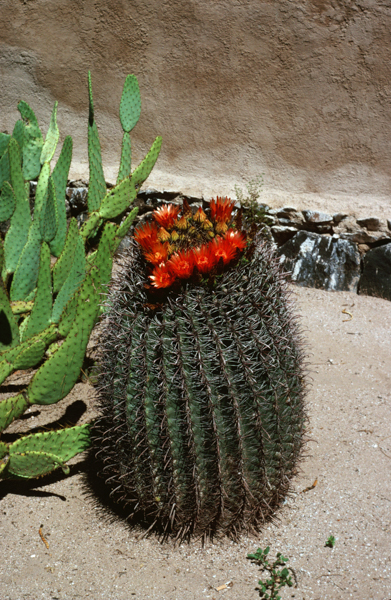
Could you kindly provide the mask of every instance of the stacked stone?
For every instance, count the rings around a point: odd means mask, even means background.
[[[364,294],[377,296],[391,300],[391,221],[372,216],[362,219],[356,219],[351,215],[339,213],[333,215],[311,210],[298,211],[295,207],[272,208],[264,204],[260,204],[271,220],[270,232],[276,246],[280,259],[292,274],[292,280],[300,285],[338,291],[352,291]],[[202,198],[185,196],[176,191],[142,190],[138,196],[139,215],[144,218],[150,213],[159,201],[181,203],[185,197],[190,204],[201,205],[209,204]],[[86,200],[88,189],[88,183],[82,180],[70,182],[67,189],[67,217],[74,216],[82,223],[87,210]]]

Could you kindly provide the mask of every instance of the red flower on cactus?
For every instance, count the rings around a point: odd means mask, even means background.
[[[217,262],[222,259],[225,266],[228,263],[234,258],[236,253],[236,249],[229,240],[219,237],[215,237],[211,243],[211,247],[214,254]]]
[[[181,210],[181,207],[171,204],[167,205],[164,205],[160,207],[153,211],[153,215],[155,219],[160,225],[166,229],[173,226]]]
[[[167,264],[161,264],[153,269],[152,273],[149,277],[151,280],[153,286],[157,288],[163,288],[170,287],[174,283],[175,279],[175,274],[171,272]]]
[[[166,261],[168,256],[167,247],[163,244],[157,241],[152,244],[151,245],[148,251],[145,251],[144,255],[147,261],[155,265],[160,265],[161,263]]]
[[[212,220],[222,223],[227,223],[231,219],[231,215],[234,207],[234,203],[227,197],[223,199],[222,197],[217,197],[215,202],[213,198],[210,204],[210,213]]]
[[[243,250],[246,246],[247,243],[246,236],[244,233],[230,229],[226,232],[225,237],[225,239],[229,241],[231,245],[240,250]]]
[[[216,263],[216,257],[212,249],[211,244],[203,244],[202,246],[194,249],[193,251],[194,261],[197,268],[200,273],[206,273],[210,271]]]
[[[147,222],[143,225],[137,228],[134,234],[134,238],[141,246],[145,250],[150,250],[151,246],[158,242],[158,228],[156,224]]]
[[[177,253],[173,254],[167,263],[167,265],[171,272],[176,276],[180,278],[186,278],[190,277],[193,271],[194,267],[194,258],[193,251],[180,251]]]

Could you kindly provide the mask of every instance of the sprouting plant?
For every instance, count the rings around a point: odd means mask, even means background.
[[[263,550],[259,547],[254,554],[248,554],[247,558],[253,561],[263,568],[266,571],[268,571],[270,578],[265,581],[259,580],[258,584],[260,587],[260,597],[264,599],[275,600],[281,600],[281,596],[277,592],[284,586],[292,587],[293,583],[289,571],[292,571],[295,578],[294,570],[290,567],[286,567],[286,563],[290,560],[284,557],[280,552],[277,553],[275,561],[273,563],[269,563],[268,556],[270,549],[269,546]],[[279,567],[284,567],[281,569],[277,568]]]
[[[327,540],[325,544],[325,547],[328,547],[333,548],[335,544],[336,540],[334,536],[332,534]]]
[[[236,185],[234,187],[237,199],[244,211],[243,218],[247,225],[256,225],[257,227],[271,224],[269,217],[266,214],[265,208],[257,203],[260,196],[263,183],[263,176],[259,175],[249,181],[246,185],[247,192],[244,191]]]

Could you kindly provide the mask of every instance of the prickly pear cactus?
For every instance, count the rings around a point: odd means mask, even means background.
[[[285,278],[269,244],[242,229],[240,212],[236,213],[229,199],[211,202],[209,214],[200,209],[194,213],[189,207],[163,207],[154,212],[154,221],[136,229],[135,243],[124,260],[109,297],[105,324],[100,381],[100,416],[92,429],[93,446],[102,476],[110,487],[112,497],[129,508],[129,512],[158,530],[183,538],[192,533],[211,537],[217,530],[236,537],[241,531],[258,530],[281,503],[288,491],[302,449],[305,418],[303,360],[299,331],[291,310]]]
[[[94,115],[91,79],[88,75],[89,102],[88,141],[90,180],[88,196],[89,217],[79,231],[76,219],[66,220],[65,193],[72,152],[72,139],[66,136],[60,155],[52,172],[50,164],[59,139],[56,102],[45,141],[33,111],[24,101],[17,105],[23,119],[17,122],[12,135],[0,134],[0,221],[10,221],[4,240],[0,237],[0,385],[16,370],[37,368],[28,386],[17,395],[0,401],[0,434],[32,404],[45,405],[56,403],[69,393],[78,379],[91,332],[101,313],[101,296],[110,280],[114,254],[136,217],[137,208],[125,214],[136,197],[139,187],[148,176],[159,154],[161,138],[157,138],[143,162],[131,174],[130,138],[128,134],[138,121],[141,104],[137,80],[134,75],[127,76],[121,100],[120,119],[125,133],[117,186],[107,191],[103,173],[99,137]],[[0,441],[0,477],[36,477],[61,467],[65,473],[70,472],[65,462],[89,446],[89,425],[82,425],[61,430],[27,435],[10,444]],[[29,202],[30,179],[36,179],[37,183],[32,217]],[[109,221],[124,215],[120,224]]]

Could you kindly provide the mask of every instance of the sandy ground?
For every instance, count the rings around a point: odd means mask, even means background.
[[[238,544],[226,539],[203,547],[197,540],[175,548],[171,543],[161,544],[154,536],[142,539],[139,533],[101,507],[86,486],[87,459],[82,455],[74,459],[70,477],[59,474],[32,482],[18,483],[0,482],[0,600],[39,599],[153,600],[252,600],[258,598],[257,583],[260,577],[265,578],[258,566],[246,559],[246,554],[270,545],[271,556],[280,551],[289,558],[297,578],[297,587],[282,589],[282,599],[309,600],[348,599],[391,600],[391,439],[390,416],[391,394],[391,302],[349,293],[329,293],[313,289],[295,288],[297,307],[307,339],[312,382],[308,397],[311,439],[301,473],[294,481],[294,491],[278,515],[279,521],[268,526],[257,537],[243,537]],[[49,423],[59,418],[86,421],[93,415],[93,392],[88,383],[79,383],[61,404],[47,408],[33,407],[24,420],[15,424],[14,431]],[[0,392],[14,393],[24,381],[17,373]],[[336,537],[334,549],[324,546],[330,534]],[[219,592],[215,589],[229,582],[229,586]],[[48,547],[40,537],[40,528]]]

